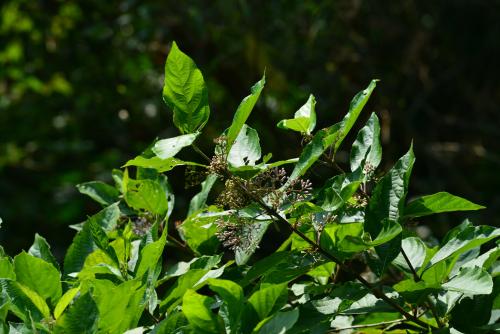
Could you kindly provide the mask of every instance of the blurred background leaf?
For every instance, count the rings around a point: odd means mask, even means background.
[[[417,160],[409,194],[415,196],[445,190],[484,205],[489,209],[468,215],[478,222],[500,226],[499,168],[500,164],[500,84],[499,1],[426,2],[403,0],[385,5],[367,0],[329,1],[160,1],[156,0],[56,1],[4,0],[0,6],[0,214],[4,221],[0,241],[11,254],[30,245],[36,231],[48,239],[58,257],[69,243],[73,232],[66,226],[82,221],[98,207],[76,191],[75,184],[92,180],[111,181],[110,169],[121,165],[144,150],[157,137],[164,138],[178,134],[173,125],[170,111],[162,102],[161,93],[165,58],[174,39],[202,70],[208,86],[211,118],[203,134],[204,151],[211,151],[210,141],[227,127],[239,102],[266,69],[267,84],[248,124],[259,131],[264,152],[273,152],[276,159],[295,157],[300,149],[300,136],[274,127],[279,120],[291,117],[312,92],[317,98],[318,129],[339,121],[347,111],[350,99],[374,78],[382,79],[360,119],[360,125],[376,110],[381,121],[384,156],[382,168],[386,170],[403,154],[413,138]],[[182,183],[171,177],[178,197],[174,218],[181,219],[195,190],[184,191]],[[462,215],[445,215],[431,218],[440,223],[431,225],[438,236],[462,219]],[[348,145],[338,153],[341,163],[348,163]],[[181,167],[173,173],[184,173]],[[278,143],[291,143],[286,148]]]

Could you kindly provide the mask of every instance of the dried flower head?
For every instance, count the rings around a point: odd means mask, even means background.
[[[131,220],[132,224],[132,230],[137,236],[141,236],[145,235],[148,230],[150,229],[153,224],[154,218],[152,214],[150,213],[145,213]]]

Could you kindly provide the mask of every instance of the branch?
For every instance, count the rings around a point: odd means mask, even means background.
[[[439,328],[441,328],[444,326],[438,314],[434,304],[431,299],[427,296],[427,303],[426,303],[437,323]],[[415,282],[418,282],[422,280],[413,266],[409,258],[405,252],[404,249],[401,249],[401,252],[407,264],[412,272],[413,276]]]
[[[413,276],[415,282],[417,282],[421,281],[421,279],[416,271],[404,250],[405,249],[401,249],[401,252],[407,264],[412,272]]]
[[[270,216],[296,234],[310,245],[318,252],[328,260],[336,263],[337,265],[342,266],[343,262],[339,259],[325,250],[318,244],[309,238],[303,233],[291,224],[274,209],[263,202],[263,200],[248,190],[245,185],[235,178],[226,170],[226,177],[231,178],[245,193],[249,197],[260,205],[266,212]],[[344,269],[354,276],[365,286],[372,291],[373,294],[384,301],[401,314],[407,319],[427,329],[430,325],[422,321],[405,310],[386,295],[379,289],[370,283],[359,274],[353,271],[348,266]]]
[[[329,332],[330,333],[340,332],[344,330],[355,329],[383,326],[403,323],[408,319],[396,319],[398,320],[386,321],[377,323],[367,324],[354,325],[352,326],[340,328],[335,329]]]

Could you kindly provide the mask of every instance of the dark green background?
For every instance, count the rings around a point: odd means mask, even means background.
[[[175,136],[170,112],[161,100],[164,62],[172,39],[197,62],[208,83],[212,115],[205,132],[204,149],[210,150],[210,140],[227,127],[238,104],[266,68],[267,84],[249,123],[260,131],[264,152],[274,152],[276,159],[297,156],[300,140],[296,135],[274,128],[279,119],[290,117],[312,92],[318,100],[317,109],[320,128],[338,121],[347,110],[350,99],[374,77],[381,80],[362,118],[375,110],[383,122],[384,170],[407,150],[413,138],[417,160],[409,193],[417,195],[445,190],[488,206],[487,210],[474,214],[436,216],[430,221],[437,236],[467,216],[479,223],[499,226],[500,150],[500,26],[498,1],[202,1],[88,1],[58,1],[2,0],[0,23],[0,217],[4,219],[0,240],[10,254],[30,246],[35,230],[45,236],[60,255],[74,234],[67,226],[81,221],[99,208],[75,190],[74,184],[95,179],[110,181],[110,171],[142,151],[155,137]],[[180,219],[186,204],[181,170],[176,172],[174,184],[178,194],[178,208],[173,219]]]

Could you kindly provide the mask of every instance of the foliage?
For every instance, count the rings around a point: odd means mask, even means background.
[[[33,246],[12,259],[2,251],[0,261],[0,314],[4,332],[75,333],[319,333],[367,327],[372,333],[469,332],[480,333],[495,329],[500,307],[498,274],[500,250],[497,240],[500,230],[489,226],[475,226],[467,221],[450,231],[439,245],[420,238],[412,227],[414,218],[444,212],[482,209],[483,207],[448,193],[437,193],[407,202],[408,187],[415,158],[412,147],[386,174],[376,169],[381,161],[380,128],[378,117],[373,113],[352,144],[350,171],[344,171],[336,160],[336,152],[346,140],[376,85],[376,79],[353,98],[346,116],[338,123],[316,131],[315,99],[311,96],[292,119],[283,120],[277,126],[299,132],[303,137],[304,146],[299,157],[272,162],[272,154],[262,155],[258,132],[246,123],[265,85],[264,77],[252,87],[250,95],[243,99],[228,129],[214,140],[214,152],[210,157],[198,147],[196,141],[209,117],[208,93],[200,70],[174,43],[167,60],[163,98],[173,111],[174,122],[181,134],[176,137],[158,140],[141,154],[113,172],[114,186],[92,181],[79,185],[77,189],[103,206],[102,210],[74,228],[78,231],[65,256],[62,272],[45,239],[37,234]],[[184,221],[168,224],[176,201],[168,178],[172,169],[185,165],[204,177],[204,181],[194,178],[188,181],[202,186],[192,199]],[[185,161],[175,158],[180,151],[190,148],[198,153],[202,161]],[[265,239],[267,229],[278,228],[285,238],[282,244]],[[305,176],[320,169],[330,176],[314,186]],[[257,260],[253,253],[263,242],[274,251]],[[168,257],[174,251],[188,253],[187,261],[173,263]],[[476,317],[464,322],[472,305]]]

